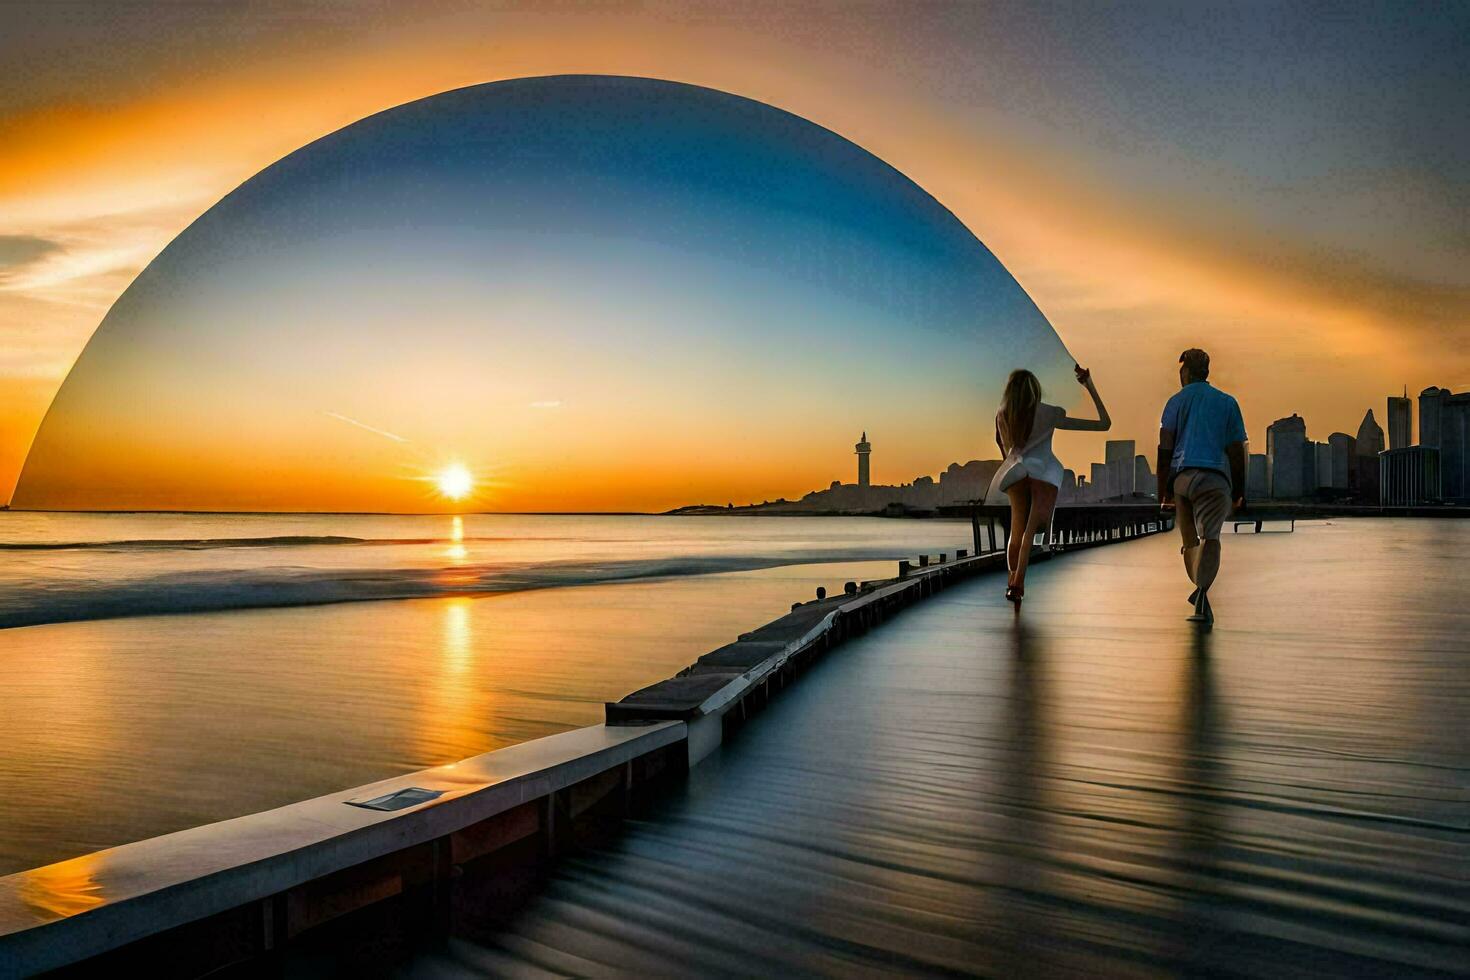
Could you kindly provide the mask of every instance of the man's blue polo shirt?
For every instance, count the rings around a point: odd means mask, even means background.
[[[1213,469],[1230,478],[1230,468],[1224,447],[1236,442],[1245,442],[1247,437],[1241,412],[1235,399],[1204,381],[1196,381],[1186,385],[1169,399],[1163,411],[1161,428],[1175,432],[1172,466],[1174,473],[1190,468]]]

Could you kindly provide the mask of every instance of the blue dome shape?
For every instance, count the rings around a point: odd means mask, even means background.
[[[38,433],[14,496],[17,507],[432,510],[432,472],[451,461],[475,473],[479,507],[514,510],[645,509],[801,492],[847,476],[853,438],[863,428],[874,436],[874,482],[906,480],[956,460],[992,454],[990,421],[1006,372],[1027,365],[1050,387],[1068,385],[1068,356],[1049,324],[1011,275],[958,219],[908,178],[847,139],[775,107],[715,90],[642,77],[558,76],[496,82],[444,93],[373,115],[296,151],[243,184],[185,229],[139,276],[110,310],[66,380]]]

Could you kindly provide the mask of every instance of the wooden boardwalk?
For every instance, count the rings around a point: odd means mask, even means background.
[[[1191,627],[1175,542],[1157,537],[1079,553],[1035,566],[1020,617],[1003,602],[998,575],[956,585],[831,653],[688,777],[688,785],[609,843],[564,860],[536,899],[512,914],[462,920],[447,943],[419,954],[412,976],[675,975],[1451,975],[1463,970],[1470,914],[1464,799],[1470,755],[1464,736],[1466,614],[1449,577],[1470,552],[1470,534],[1450,534],[1448,552],[1412,556],[1420,574],[1409,587],[1396,541],[1312,526],[1291,534],[1229,539],[1211,633]]]

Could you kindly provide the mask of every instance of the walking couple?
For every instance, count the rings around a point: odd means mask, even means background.
[[[1175,512],[1183,543],[1184,565],[1195,589],[1189,598],[1194,610],[1189,620],[1208,624],[1214,620],[1207,594],[1220,565],[1220,531],[1230,508],[1243,509],[1246,463],[1244,423],[1236,399],[1209,384],[1209,355],[1192,348],[1180,355],[1180,389],[1165,404],[1161,422],[1157,460],[1158,498],[1164,513]],[[1087,369],[1077,366],[1076,377],[1092,397],[1098,419],[1070,417],[1063,408],[1043,403],[1040,384],[1032,372],[1022,369],[1011,372],[996,419],[996,441],[1005,457],[992,482],[992,491],[1003,490],[1011,505],[1006,598],[1020,607],[1032,542],[1041,530],[1049,527],[1064,469],[1052,450],[1051,437],[1056,430],[1108,431],[1112,422]]]

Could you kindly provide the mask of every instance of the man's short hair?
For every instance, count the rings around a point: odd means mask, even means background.
[[[1202,381],[1208,378],[1210,367],[1210,359],[1208,353],[1201,349],[1193,348],[1184,351],[1180,356],[1179,361],[1184,366],[1187,373],[1192,379]]]

